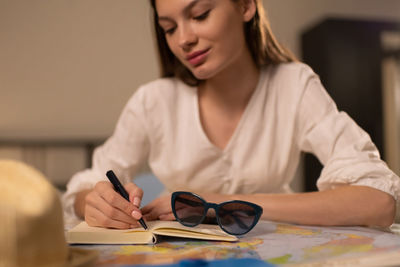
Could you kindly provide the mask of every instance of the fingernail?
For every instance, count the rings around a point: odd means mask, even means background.
[[[142,216],[138,211],[134,210],[131,214],[134,219],[139,220]]]
[[[136,197],[134,197],[134,199],[133,204],[137,207],[141,206],[140,205],[140,198]]]

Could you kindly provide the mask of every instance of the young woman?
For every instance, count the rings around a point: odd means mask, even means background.
[[[95,151],[92,168],[76,174],[70,182],[64,198],[67,212],[86,220],[89,225],[119,228],[135,227],[142,216],[146,219],[173,220],[169,194],[164,194],[140,210],[139,207],[143,191],[129,181],[146,161],[169,193],[179,190],[196,192],[212,203],[236,199],[250,201],[263,207],[263,219],[313,225],[361,225],[388,226],[393,223],[395,212],[395,200],[400,194],[400,180],[379,157],[379,153],[367,134],[345,113],[339,112],[321,84],[319,78],[309,67],[294,60],[292,56],[277,43],[270,29],[260,0],[152,0],[158,46],[161,62],[163,78],[142,86],[129,101],[122,113],[113,135]],[[313,152],[325,166],[317,183],[320,192],[290,194],[289,185],[295,173],[302,151]],[[130,202],[123,199],[106,179],[105,172],[112,168],[125,184],[130,197]]]

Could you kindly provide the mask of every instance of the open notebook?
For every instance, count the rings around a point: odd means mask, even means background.
[[[186,227],[175,221],[151,221],[146,223],[148,227],[148,231],[142,228],[128,229],[124,230],[94,227],[88,226],[86,222],[82,222],[67,232],[66,237],[68,243],[75,244],[152,244],[157,242],[157,236],[166,236],[187,238],[220,241],[238,241],[237,237],[228,234],[221,230],[218,225],[201,224],[195,227]]]

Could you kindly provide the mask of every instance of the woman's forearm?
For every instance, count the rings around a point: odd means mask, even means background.
[[[382,191],[365,186],[352,186],[343,186],[330,190],[318,192],[283,194],[221,195],[215,194],[199,193],[208,201],[218,203],[224,201],[236,199],[243,200],[255,203],[263,207],[263,212],[262,219],[308,225],[320,225],[324,226],[341,225],[351,225],[374,226],[385,227],[390,226],[393,222],[395,214],[396,206],[394,198],[390,195]]]
[[[266,194],[244,195],[237,195],[238,198],[256,203],[263,207],[264,210],[262,218],[267,220],[280,221],[309,225],[358,225],[386,227],[392,225],[395,214],[395,200],[391,195],[379,190],[364,186],[343,186],[335,189],[319,192],[288,194]]]

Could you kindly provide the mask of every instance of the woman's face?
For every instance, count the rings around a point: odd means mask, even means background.
[[[248,49],[246,45],[243,26],[244,22],[251,19],[243,7],[240,3],[246,1],[218,0],[156,0],[156,7],[159,18],[159,24],[164,31],[167,42],[170,49],[173,53],[193,74],[198,79],[209,79],[234,63],[240,63],[240,59],[245,55]]]

